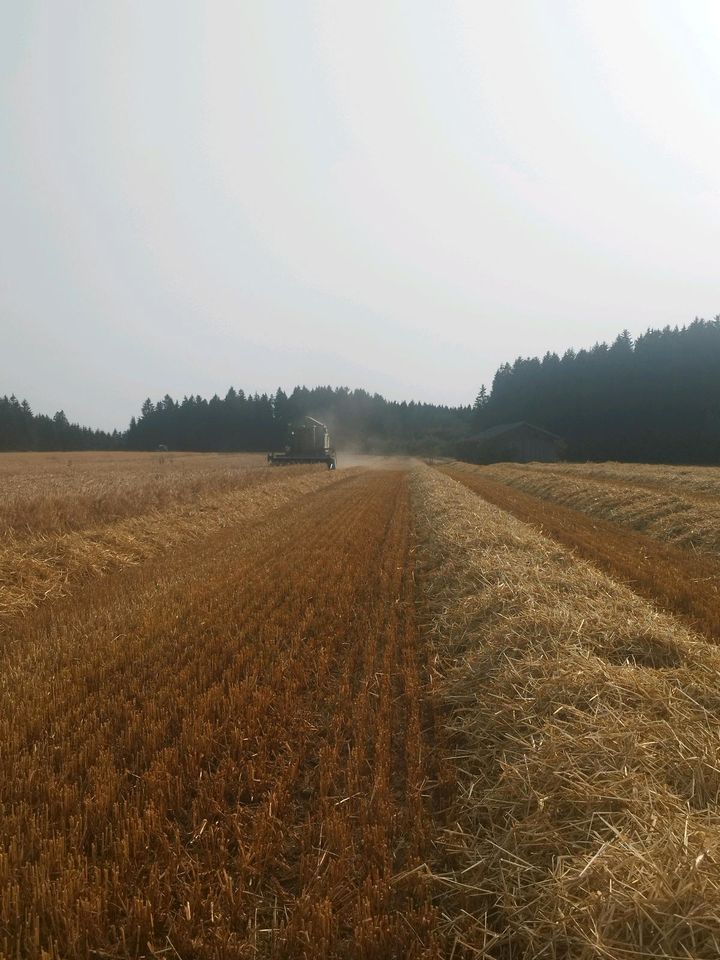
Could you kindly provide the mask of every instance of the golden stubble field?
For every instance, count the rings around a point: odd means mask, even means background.
[[[526,484],[594,483],[661,497],[671,469],[615,465],[488,468],[357,458],[335,472],[313,467],[270,468],[255,455],[56,454],[0,456],[0,477],[6,490],[0,513],[0,956],[37,958],[246,957],[441,958],[714,958],[720,955],[720,693],[714,548],[605,516]],[[714,524],[710,473],[691,474],[692,501],[706,529]]]

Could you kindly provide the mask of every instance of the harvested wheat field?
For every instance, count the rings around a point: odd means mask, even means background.
[[[693,553],[720,559],[720,469],[705,467],[663,467],[628,464],[501,464],[479,467],[457,462],[452,465],[453,470],[505,485],[547,501],[579,511],[597,519],[604,520],[644,533],[652,538],[684,548]]]
[[[441,467],[444,472],[492,503],[540,529],[543,533],[570,548],[663,609],[676,615],[712,640],[720,643],[720,557],[687,550],[619,525],[549,501],[489,478],[482,470]]]
[[[699,497],[716,498],[720,496],[720,468],[711,466],[666,465],[658,464],[625,463],[610,462],[502,464],[503,467],[510,467],[520,471],[529,470],[540,473],[560,473],[564,475],[626,483]]]
[[[577,557],[438,471],[424,470],[415,476],[422,576],[438,660],[439,693],[450,705],[460,792],[452,826],[444,840],[456,868],[447,878],[448,900],[459,897],[466,907],[446,907],[456,917],[462,939],[487,957],[638,958],[714,958],[720,955],[720,651]]]
[[[354,459],[348,469],[267,466],[254,457],[156,457],[141,455],[25,459],[13,455],[0,464],[14,492],[5,505],[0,582],[0,956],[36,960],[174,958],[373,958],[707,958],[720,956],[719,748],[720,650],[678,616],[663,612],[599,569],[441,472],[404,459]]]
[[[46,957],[443,956],[443,920],[433,903],[433,886],[422,866],[432,855],[443,765],[435,750],[435,722],[426,658],[415,624],[407,473],[307,470],[299,476],[268,468],[264,482],[221,496],[222,519],[142,558],[86,580],[83,588],[15,616],[3,642],[6,668],[0,690],[1,743],[0,950],[5,956]]]
[[[58,465],[58,455],[23,454],[0,457],[0,468],[5,496],[0,511],[0,624],[52,597],[64,595],[112,569],[139,562],[182,542],[207,536],[210,532],[266,512],[293,498],[332,482],[333,476],[313,468],[296,466],[271,471],[258,455],[167,455],[143,454],[63,455],[62,464],[67,458],[67,474]]]

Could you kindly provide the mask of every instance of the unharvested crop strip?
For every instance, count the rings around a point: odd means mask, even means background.
[[[457,863],[441,880],[448,892],[446,914],[454,917],[459,937],[486,958],[615,960],[688,957],[715,960],[720,945],[720,651],[568,551],[436,470],[422,469],[415,478],[420,573],[429,605],[428,630],[436,646],[440,690],[449,706],[461,787],[445,845]],[[463,893],[464,910],[454,904],[455,891]]]
[[[709,557],[697,556],[634,531],[630,531],[559,505],[549,503],[531,495],[485,478],[475,473],[443,468],[445,474],[519,519],[541,529],[543,533],[573,550],[663,609],[680,617],[693,627],[715,641],[720,640],[720,562]]]
[[[0,505],[0,536],[24,539],[29,536],[50,535],[97,527],[111,522],[193,502],[199,498],[235,490],[260,482],[267,473],[267,465],[259,455],[159,455],[115,452],[99,458],[86,454],[68,454],[61,458],[47,454],[3,454],[0,458],[0,484],[4,493]]]

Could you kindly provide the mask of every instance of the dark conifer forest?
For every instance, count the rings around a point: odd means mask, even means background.
[[[475,403],[475,425],[477,432],[499,424],[526,420],[559,435],[568,443],[567,459],[710,464],[720,464],[720,316],[711,321],[696,320],[687,327],[648,331],[634,342],[626,330],[610,345],[601,343],[589,350],[567,351],[562,357],[548,353],[542,358],[521,358],[498,369],[488,396],[482,390]]]
[[[456,408],[411,402],[393,402],[361,390],[326,387],[297,387],[287,396],[280,388],[274,395],[246,395],[242,389],[230,388],[224,398],[189,396],[177,401],[167,395],[157,402],[148,398],[125,432],[104,433],[70,424],[62,411],[52,417],[33,415],[29,404],[14,397],[0,397],[0,450],[83,450],[96,449],[155,450],[161,443],[172,450],[207,452],[258,451],[281,450],[286,441],[289,425],[310,414],[328,424],[336,448],[360,452],[436,454],[445,452],[472,428],[472,406]]]
[[[62,409],[52,417],[42,414],[34,414],[27,400],[20,401],[14,396],[0,396],[0,451],[35,451],[108,450],[122,447],[123,435],[117,431],[109,433],[84,427],[70,422]]]
[[[139,419],[133,419],[122,440],[126,448],[140,450],[154,449],[161,442],[171,449],[203,451],[260,451],[283,448],[289,425],[308,415],[327,423],[337,448],[376,453],[443,451],[471,428],[472,408],[453,408],[424,404],[388,401],[379,395],[346,388],[318,387],[311,389],[297,386],[288,396],[280,389],[273,395],[246,395],[242,390],[230,389],[224,398],[187,397],[178,402],[168,396],[156,403],[149,399],[144,402]]]
[[[273,395],[246,395],[242,389],[230,388],[225,396],[148,399],[125,431],[104,432],[69,423],[62,410],[52,417],[34,414],[26,401],[0,396],[0,450],[79,450],[102,449],[153,450],[162,444],[175,451],[263,451],[282,448],[290,424],[309,414],[328,424],[337,449],[361,452],[454,455],[458,440],[499,424],[526,421],[556,433],[566,441],[568,459],[711,464],[720,464],[720,316],[710,321],[697,320],[686,327],[649,330],[634,341],[626,330],[611,344],[599,343],[591,349],[519,359],[499,367],[489,392],[482,386],[473,407],[451,407],[420,403],[388,401],[380,395],[341,387],[296,387],[289,395],[278,389]]]

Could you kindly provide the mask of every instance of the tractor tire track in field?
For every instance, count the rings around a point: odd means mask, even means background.
[[[720,641],[720,562],[706,556],[694,555],[683,549],[666,544],[637,532],[622,528],[610,522],[591,517],[570,508],[547,502],[535,496],[474,474],[450,468],[438,468],[445,474],[519,519],[540,529],[544,534],[574,551],[664,610],[678,616],[696,630],[715,642]]]
[[[7,668],[0,699],[0,954],[30,958],[163,957],[275,957],[430,958],[448,953],[425,864],[434,856],[433,797],[443,795],[444,766],[437,761],[426,657],[415,623],[408,482],[403,472],[379,472],[350,477],[285,506],[249,528],[220,530],[202,543],[109,575],[80,595],[37,610],[22,620],[5,650]]]

